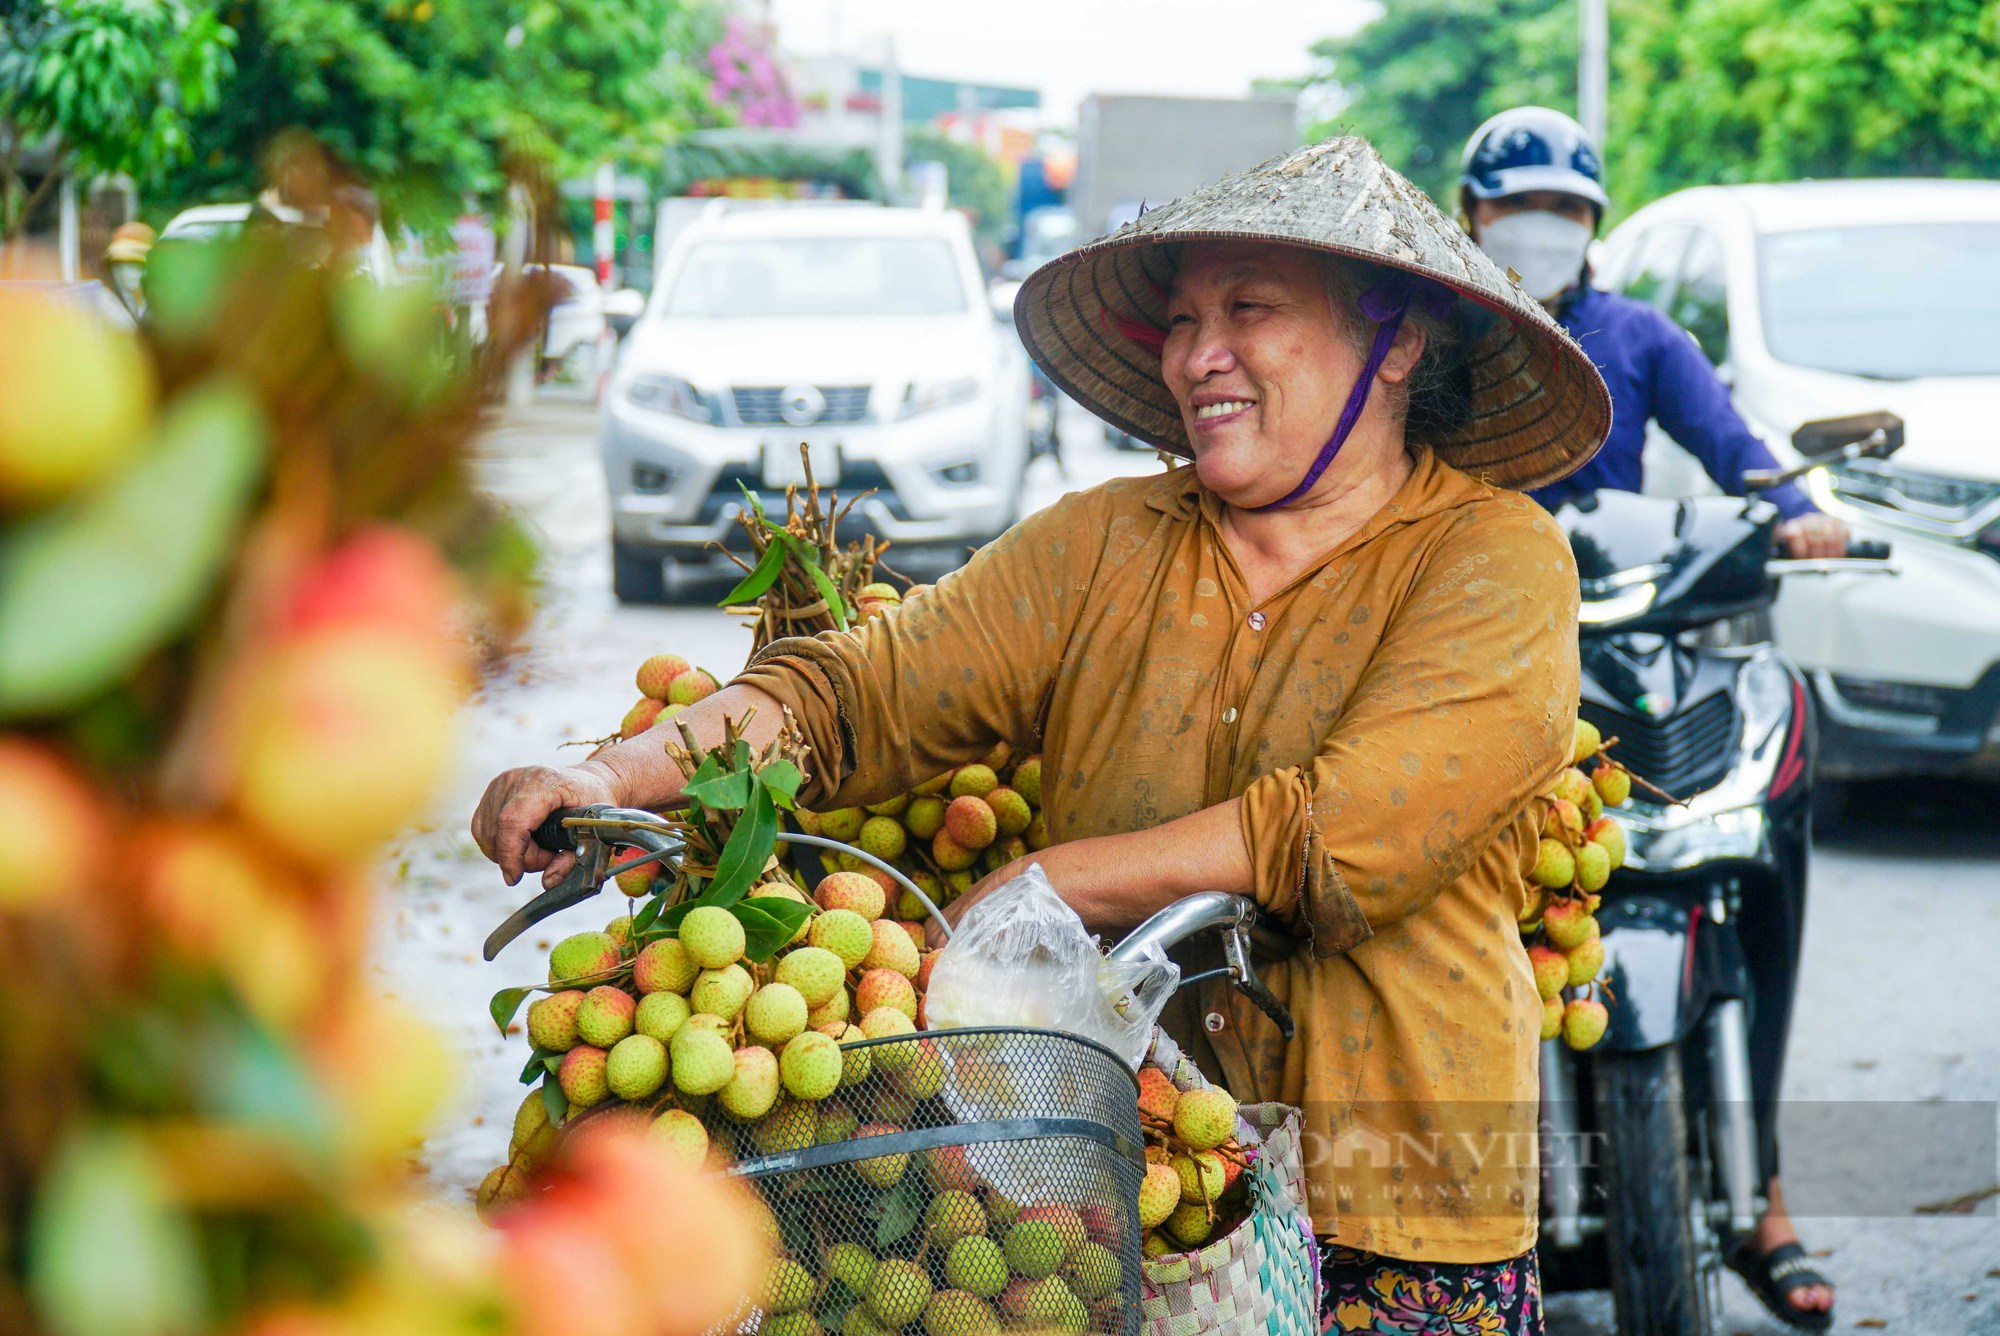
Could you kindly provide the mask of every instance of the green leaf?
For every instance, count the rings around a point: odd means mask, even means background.
[[[821,596],[834,614],[837,630],[847,630],[849,622],[849,609],[826,573],[817,564],[807,563],[806,569]]]
[[[535,987],[515,987],[501,990],[492,996],[489,1003],[489,1011],[496,1025],[503,1035],[528,996],[535,991]]]
[[[569,1110],[568,1102],[555,1080],[551,1070],[551,1079],[544,1082],[541,1088],[542,1099],[551,1123],[560,1127],[566,1118]]]
[[[558,1074],[563,1055],[549,1054],[542,1059],[545,1070],[552,1078]]]
[[[803,781],[803,774],[795,764],[788,760],[780,759],[760,769],[758,776],[759,781],[772,796],[778,806],[786,810],[792,810],[795,806],[796,794]]]
[[[698,898],[681,901],[662,911],[656,925],[670,935],[677,935],[682,921],[691,910],[704,901]]]
[[[775,806],[768,791],[756,785],[718,859],[716,876],[702,899],[703,903],[729,906],[741,899],[763,869],[776,845],[777,819]]]
[[[689,776],[683,787],[683,792],[687,792],[697,787],[702,786],[726,773],[720,763],[711,756],[706,756],[698,766],[693,775]]]
[[[764,962],[792,941],[813,910],[813,906],[776,895],[740,900],[728,908],[743,926],[746,940],[744,956],[754,962]]]
[[[663,904],[662,897],[654,896],[634,915],[633,930],[635,934],[649,929],[660,916]]]
[[[715,773],[705,779],[691,780],[683,786],[683,792],[711,810],[740,810],[749,802],[755,779],[754,773],[746,769]]]
[[[129,671],[141,658],[186,629],[224,571],[264,464],[264,427],[254,401],[239,389],[211,385],[184,393],[169,407],[148,450],[106,489],[19,531],[0,548],[0,717],[50,712],[91,697]]]
[[[788,555],[791,540],[789,534],[780,531],[771,535],[769,545],[755,566],[740,583],[721,600],[719,606],[726,607],[751,601],[765,593],[779,578]]]
[[[518,1079],[521,1084],[531,1084],[546,1071],[546,1059],[552,1055],[545,1050],[537,1048],[533,1050]]]
[[[922,1193],[918,1185],[919,1176],[905,1174],[883,1203],[883,1213],[876,1230],[876,1245],[878,1249],[887,1249],[911,1233],[922,1218]]]

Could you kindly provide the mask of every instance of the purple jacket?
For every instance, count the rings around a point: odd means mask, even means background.
[[[1732,406],[1729,394],[1693,338],[1649,304],[1585,286],[1561,315],[1561,322],[1602,372],[1613,402],[1611,431],[1600,452],[1572,476],[1531,494],[1548,510],[1581,493],[1602,489],[1640,492],[1643,483],[1642,456],[1647,421],[1657,419],[1671,438],[1694,455],[1717,485],[1731,495],[1741,495],[1744,472],[1780,467],[1766,445],[1752,433]],[[1788,519],[1815,509],[1800,487],[1792,484],[1763,493]]]

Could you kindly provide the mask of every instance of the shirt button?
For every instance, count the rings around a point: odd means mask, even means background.
[[[1225,724],[1232,724],[1238,719],[1238,710],[1234,707],[1230,707],[1225,709],[1222,715],[1222,719]]]
[[[1253,631],[1261,631],[1266,626],[1266,616],[1260,611],[1253,611],[1248,618],[1248,624]]]

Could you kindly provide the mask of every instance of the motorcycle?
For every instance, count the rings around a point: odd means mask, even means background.
[[[1769,640],[1769,612],[1782,578],[1852,571],[1888,572],[1886,544],[1853,543],[1844,559],[1793,560],[1774,557],[1777,508],[1754,496],[1835,459],[1890,454],[1903,443],[1902,423],[1885,414],[1807,423],[1793,439],[1811,462],[1797,470],[1748,479],[1753,496],[1670,499],[1601,491],[1564,504],[1554,516],[1569,536],[1581,578],[1581,716],[1617,742],[1614,755],[1647,783],[1618,814],[1630,841],[1627,862],[1606,887],[1599,913],[1610,1003],[1607,1033],[1587,1055],[1547,1040],[1541,1053],[1542,1257],[1548,1288],[1610,1288],[1621,1336],[1708,1336],[1720,1316],[1719,1278],[1729,1243],[1754,1227],[1763,1209],[1753,1108],[1750,1035],[1756,999],[1741,937],[1744,908],[1803,907],[1809,856],[1815,721],[1805,677]]]

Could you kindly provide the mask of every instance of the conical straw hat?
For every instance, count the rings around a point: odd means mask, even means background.
[[[1459,325],[1471,370],[1472,418],[1462,431],[1429,443],[1445,461],[1492,484],[1522,489],[1546,485],[1571,473],[1595,453],[1609,429],[1612,403],[1598,370],[1549,314],[1363,139],[1342,136],[1296,150],[1151,210],[1115,233],[1050,261],[1029,277],[1016,297],[1015,321],[1029,353],[1066,392],[1107,422],[1161,449],[1192,458],[1181,413],[1162,378],[1157,356],[1119,330],[1120,321],[1165,327],[1166,289],[1173,277],[1177,244],[1200,240],[1244,240],[1291,244],[1403,269],[1445,285],[1458,295],[1451,316]]]

